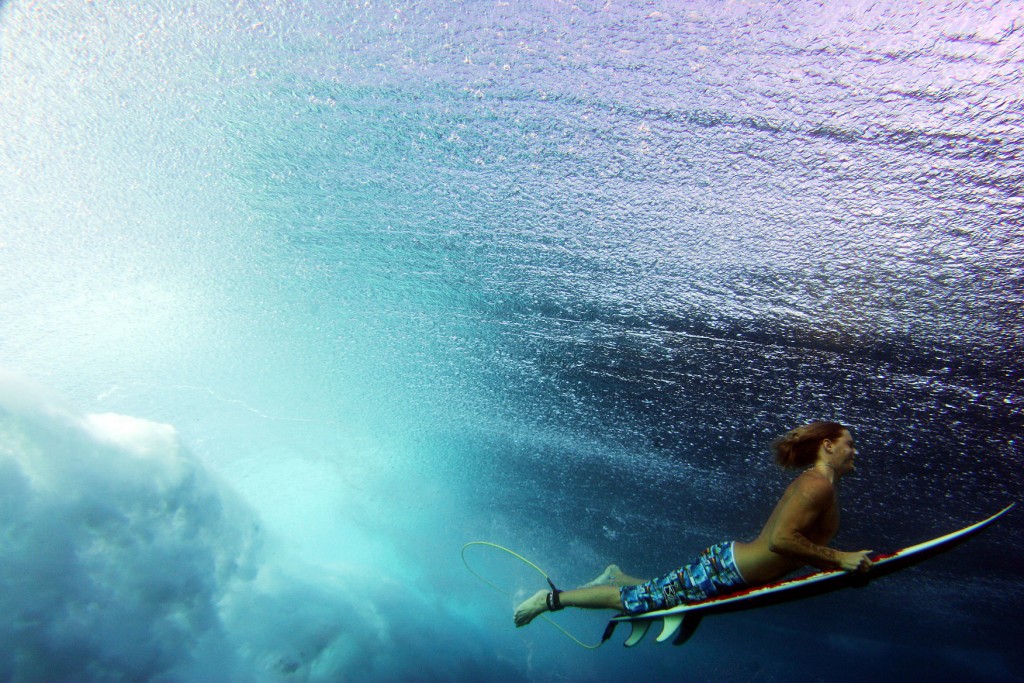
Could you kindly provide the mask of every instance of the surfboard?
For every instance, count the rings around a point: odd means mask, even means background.
[[[1006,514],[1016,504],[1010,504],[999,512],[981,521],[954,532],[887,554],[878,554],[871,558],[874,563],[870,571],[862,573],[852,573],[839,570],[821,571],[798,577],[760,585],[744,590],[664,610],[653,611],[637,615],[620,615],[613,618],[606,629],[602,641],[610,639],[617,625],[624,622],[630,623],[632,630],[624,645],[630,648],[641,641],[654,623],[661,621],[662,629],[655,641],[662,642],[674,637],[674,645],[681,645],[692,636],[704,616],[750,609],[797,600],[855,586],[863,586],[873,580],[896,572],[947,551],[972,538]]]

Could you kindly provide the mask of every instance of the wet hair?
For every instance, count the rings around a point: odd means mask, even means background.
[[[815,463],[820,445],[825,440],[837,440],[847,428],[837,422],[820,421],[810,423],[793,429],[772,442],[771,449],[778,464],[786,469],[806,467]]]

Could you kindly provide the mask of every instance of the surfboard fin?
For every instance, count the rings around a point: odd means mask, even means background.
[[[636,620],[631,622],[631,631],[630,635],[624,643],[625,647],[632,647],[641,641],[648,631],[652,623],[650,620]]]
[[[678,633],[673,641],[673,645],[678,646],[687,642],[694,633],[701,622],[703,615],[696,613],[689,613],[684,616],[682,624]]]
[[[656,642],[660,643],[672,638],[683,622],[684,616],[676,614],[667,614],[662,619],[662,630],[656,638]]]

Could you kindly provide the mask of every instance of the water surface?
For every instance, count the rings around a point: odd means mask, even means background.
[[[588,680],[685,676],[697,680],[844,680],[911,675],[1011,681],[1019,667],[1022,526],[1016,513],[967,547],[863,590],[708,621],[687,646],[581,651],[544,624],[513,630],[510,604],[464,571],[458,553],[464,541],[487,539],[518,549],[567,585],[589,579],[611,560],[642,576],[668,571],[711,542],[753,536],[789,478],[770,464],[766,443],[798,422],[826,417],[850,424],[861,452],[858,474],[844,484],[841,548],[890,550],[961,527],[1021,497],[1022,374],[1022,12],[1018,3],[851,3],[841,9],[796,3],[322,3],[32,3],[13,0],[0,8],[0,364],[60,396],[7,377],[1,383],[0,572],[5,680]],[[604,614],[570,616],[578,634],[600,636]],[[527,595],[540,587],[537,576],[521,570],[511,588]]]

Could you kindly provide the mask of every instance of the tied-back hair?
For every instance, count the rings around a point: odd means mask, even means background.
[[[810,466],[815,463],[820,445],[825,440],[833,441],[838,439],[846,428],[837,422],[820,421],[810,423],[793,429],[772,442],[771,449],[775,457],[776,462],[785,469],[792,469]]]

